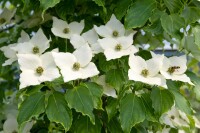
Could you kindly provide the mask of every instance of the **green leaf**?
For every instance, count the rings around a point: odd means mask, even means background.
[[[194,36],[185,36],[181,41],[181,43],[182,47],[188,51],[188,53],[191,53],[194,57],[196,59],[199,61],[200,61],[200,51],[199,53],[200,49],[195,43],[195,39]]]
[[[74,126],[73,131],[75,133],[101,133],[101,130],[102,126],[100,120],[101,119],[96,118],[95,121],[95,125],[94,125],[90,122],[89,118],[85,116],[81,116],[80,118],[76,119],[73,126]]]
[[[173,37],[178,38],[176,39],[181,39],[181,35],[180,30],[181,28],[185,27],[185,23],[183,18],[182,18],[177,14],[173,14],[169,15],[166,14],[162,15],[161,20],[161,24],[163,28],[167,33]]]
[[[94,124],[95,122],[95,118],[93,112],[94,107],[95,107],[93,99],[91,96],[90,92],[87,87],[80,85],[82,86],[78,86],[72,89],[67,90],[65,97],[65,98],[67,101],[70,107],[70,108],[74,108],[77,112],[81,112],[84,116],[85,115],[89,116],[92,123]]]
[[[158,20],[151,25],[144,28],[145,31],[150,32],[154,34],[160,34],[164,31],[163,30],[160,20]],[[150,39],[151,39],[151,38],[150,37]]]
[[[168,80],[167,83],[169,90],[174,96],[175,102],[175,106],[181,110],[182,111],[186,113],[186,114],[190,114],[191,116],[192,112],[191,107],[189,101],[187,100],[186,99],[180,92],[179,90],[180,86],[176,85],[173,81]]]
[[[179,91],[177,91],[170,89],[170,92],[174,95],[175,101],[176,108],[177,106],[179,109],[187,114],[192,114],[192,112],[191,107],[189,103],[184,96],[183,97]]]
[[[133,128],[132,127],[131,133],[136,133],[134,132],[141,133],[149,133],[147,129],[143,126],[138,125],[136,126]],[[135,130],[136,128],[136,132]],[[135,129],[134,130],[134,128],[135,128]]]
[[[112,69],[115,69],[116,67],[114,60],[107,61],[104,55],[100,54],[98,56],[99,60],[98,58],[99,61],[99,64],[98,65],[100,70],[104,72],[107,72]]]
[[[19,125],[23,124],[25,122],[29,121],[32,117],[37,116],[45,111],[45,94],[42,92],[38,92],[31,95],[23,101],[19,108],[19,112],[17,120]]]
[[[112,86],[119,92],[123,85],[125,81],[125,78],[123,74],[123,71],[118,69],[113,69],[109,71],[108,71],[106,75],[106,82],[110,85]]]
[[[122,128],[125,133],[129,133],[130,132],[132,127],[137,124],[143,121],[144,121],[145,117],[145,111],[144,111],[145,109],[143,104],[141,98],[138,97],[134,94],[126,94],[128,95],[124,96],[120,102],[120,108],[119,106],[120,114],[120,119]]]
[[[145,27],[144,26],[144,30],[151,33],[150,35],[152,36],[152,34],[162,34],[163,33],[163,29],[161,24],[160,17],[165,13],[157,9],[155,9],[152,14],[152,15],[149,20],[151,23],[151,24]],[[153,37],[148,37],[150,39]]]
[[[132,2],[132,0],[119,0],[116,5],[116,7],[114,11],[116,16],[120,21],[122,18],[126,13],[130,6]]]
[[[30,0],[23,0],[23,5],[24,3],[23,8],[22,12],[23,10],[23,15],[28,15],[28,11],[30,10],[34,10],[33,9],[37,11],[40,10],[39,7],[40,2],[38,0],[34,1]]]
[[[119,103],[117,99],[110,97],[108,97],[107,102],[106,110],[108,117],[108,121],[112,120],[110,119],[113,118],[115,116],[118,110],[117,107]]]
[[[136,54],[138,55],[144,59],[147,60],[151,59],[152,57],[151,53],[147,50],[141,50]]]
[[[141,98],[143,102],[145,109],[146,114],[146,118],[148,121],[157,122],[158,121],[155,116],[154,111],[154,109],[152,107],[152,103],[150,98],[150,94],[149,93],[145,93],[141,95]]]
[[[88,89],[90,92],[92,99],[93,97],[94,107],[97,109],[102,109],[102,102],[101,98],[103,94],[103,90],[102,86],[99,85],[95,83],[91,82],[88,82],[84,84]]]
[[[200,34],[200,26],[197,26],[192,29],[195,39],[195,41],[194,41],[196,45],[200,48],[200,36],[199,38]]]
[[[91,0],[94,1],[97,5],[102,7],[105,14],[107,14],[107,8],[106,10],[105,4],[103,0]]]
[[[191,80],[195,85],[193,89],[197,99],[200,101],[200,77],[196,75],[196,74],[190,71],[187,71],[186,74]]]
[[[118,119],[116,118],[118,117],[112,117],[114,118],[110,120],[107,126],[110,133],[123,133],[121,126]]]
[[[62,1],[58,4],[56,5],[55,9],[58,16],[64,20],[66,20],[66,17],[68,14],[73,15],[75,8],[75,2],[70,0],[66,0]]]
[[[5,94],[3,89],[1,87],[0,92],[0,104],[4,103],[3,102],[4,97],[5,99]]]
[[[48,88],[53,88],[54,90],[59,91],[63,89],[61,85],[64,84],[63,78],[61,77],[54,79],[53,81],[49,81],[45,82],[46,86],[50,87]]]
[[[141,27],[145,24],[151,15],[153,10],[156,8],[156,1],[154,0],[137,0],[130,8],[127,12],[127,14],[125,18],[125,27],[128,29],[134,28]],[[137,18],[140,17],[139,19]]]
[[[48,8],[52,8],[53,7],[61,1],[59,0],[39,0],[40,2],[40,4],[43,9],[43,15],[44,13]]]
[[[41,91],[39,90],[45,86],[41,84],[39,85],[33,86],[29,86],[26,90],[26,94],[31,95],[35,93]]]
[[[187,24],[193,23],[200,19],[200,8],[194,7],[190,7],[186,6],[183,11],[181,15],[186,21]]]
[[[159,116],[161,115],[170,109],[174,103],[174,98],[172,94],[167,90],[162,90],[158,88],[153,88],[151,94],[152,105],[155,111]]]
[[[48,117],[50,121],[55,121],[53,122],[60,123],[65,129],[65,131],[68,131],[70,129],[72,122],[72,113],[69,107],[68,106],[68,105],[63,94],[59,92],[54,91],[49,97],[48,100],[48,104],[46,110],[47,117]]]
[[[179,0],[164,0],[164,2],[167,7],[171,13],[173,13],[180,12],[178,11],[182,8],[184,4]]]

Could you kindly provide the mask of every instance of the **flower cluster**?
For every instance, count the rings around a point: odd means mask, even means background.
[[[157,55],[151,52],[152,58],[146,61],[139,56],[134,56],[139,50],[133,45],[133,37],[136,32],[132,30],[125,30],[124,26],[113,14],[110,20],[105,25],[99,26],[94,25],[94,28],[82,34],[84,27],[84,19],[80,22],[72,22],[68,24],[66,21],[53,17],[53,26],[51,30],[54,35],[62,38],[69,39],[71,44],[75,49],[73,53],[65,52],[60,52],[56,49],[47,53],[46,51],[50,46],[51,40],[46,37],[40,28],[35,35],[31,39],[28,34],[22,31],[21,36],[18,40],[18,43],[13,44],[0,48],[8,59],[3,65],[3,66],[12,64],[14,61],[18,60],[19,65],[22,72],[20,75],[20,89],[24,88],[31,85],[37,85],[46,81],[52,81],[62,75],[65,82],[67,82],[78,79],[85,79],[100,74],[96,66],[92,61],[93,56],[101,52],[106,56],[107,61],[120,58],[124,56],[130,55],[129,60],[129,64],[130,68],[128,72],[129,79],[131,80],[143,82],[148,84],[161,86],[167,88],[166,79],[176,80],[189,83],[189,84],[194,85],[186,74],[184,74],[187,68],[186,63],[186,56],[175,57],[177,56],[168,58],[163,55]],[[112,92],[111,96],[116,97],[115,91]],[[28,76],[30,80],[26,80]]]
[[[18,60],[19,65],[22,72],[20,75],[20,89],[32,85],[37,85],[45,81],[51,81],[59,77],[60,77],[59,71],[56,66],[52,57],[52,56],[51,52],[48,52],[44,53],[44,52],[48,47],[49,49],[50,43],[49,45],[50,40],[48,40],[41,29],[39,29],[35,35],[30,39],[29,35],[22,31],[21,36],[18,40],[18,44],[12,44],[8,46],[5,46],[1,48],[5,55],[8,59],[3,65],[10,65],[13,61]],[[28,80],[26,79],[29,78]]]
[[[128,73],[130,81],[131,80],[138,81],[146,83],[152,85],[157,85],[162,87],[167,88],[166,81],[166,79],[170,79],[175,81],[179,81],[186,82],[192,85],[194,85],[190,80],[190,78],[185,74],[184,73],[186,72],[187,68],[186,64],[187,60],[185,55],[179,56],[180,57],[176,56],[170,57],[168,58],[163,55],[158,55],[151,52],[152,58],[146,61],[139,56],[134,56],[136,55],[132,54],[129,56],[129,64],[130,68]]]

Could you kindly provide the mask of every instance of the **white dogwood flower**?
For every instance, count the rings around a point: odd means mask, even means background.
[[[184,55],[177,57],[178,56],[169,57],[171,58],[164,57],[163,60],[162,66],[160,71],[163,76],[167,79],[170,79],[175,81],[179,81],[186,82],[192,85],[194,85],[190,80],[190,78],[185,74],[184,74],[187,69],[187,68],[186,64],[187,60],[185,55]]]
[[[134,56],[136,55],[132,54],[129,57],[129,64],[130,68],[128,72],[129,79],[131,80],[143,82],[152,85],[156,85],[161,86],[166,88],[166,81],[159,73],[159,60],[155,59],[157,58],[152,58],[146,61],[139,56]]]
[[[168,125],[173,128],[178,127],[184,127],[182,126],[187,127],[189,127],[189,124],[186,120],[186,119],[181,118],[180,111],[174,106],[172,106],[171,110],[170,110],[166,113],[162,115],[160,119],[161,123],[163,123],[167,125]]]
[[[31,85],[37,85],[43,82],[48,81],[52,81],[60,76],[59,72],[53,59],[52,54],[51,52],[48,52],[44,54],[40,56],[39,56],[32,54],[18,54],[18,62],[20,66],[20,68],[22,72],[20,75],[20,89],[24,88]]]
[[[96,81],[97,84],[102,85],[103,89],[103,93],[108,96],[110,96],[114,98],[117,98],[116,92],[114,88],[108,84],[107,85],[106,81],[105,77],[106,79],[105,75],[101,75],[101,77],[100,75]]]
[[[0,15],[0,27],[4,26],[5,24],[10,22],[11,19],[14,15],[16,11],[16,9],[12,10],[10,10],[6,8],[4,8],[2,13]]]
[[[92,77],[100,73],[99,72],[97,69],[97,68],[94,63],[90,62],[92,58],[92,52],[89,46],[85,45],[74,51],[73,54],[69,53],[53,53],[53,55],[56,65],[61,69],[61,73],[63,77],[65,82],[71,81],[72,80],[81,79],[85,79],[89,77]]]
[[[12,49],[12,47],[16,47],[17,45],[17,43],[13,43],[15,44],[9,44],[11,45],[1,47],[0,50],[4,52],[5,57],[8,58],[2,65],[3,66],[10,65],[15,61],[17,60],[17,55],[16,57],[17,52],[16,51]],[[29,36],[26,32],[22,31],[21,33],[21,37],[18,39],[18,43],[21,43],[26,42],[30,40]]]
[[[111,38],[107,38],[99,39],[98,41],[101,47],[103,48],[105,56],[107,61],[113,59],[122,58],[120,57],[124,56],[138,52],[138,49],[134,46],[132,45],[133,41],[133,34],[128,35],[130,36],[124,37],[126,36],[116,38],[116,39]]]
[[[99,38],[97,34],[94,29],[92,29],[82,34],[81,36],[77,34],[72,35],[72,38],[71,36],[70,41],[74,48],[77,49],[82,46],[85,45],[89,45],[91,48],[93,54],[97,54],[98,53],[103,52],[103,50],[100,45],[97,41]]]
[[[124,36],[125,34],[125,29],[123,24],[118,20],[117,19],[114,14],[113,14],[110,19],[106,24],[99,27],[98,28],[95,24],[94,27],[94,28],[98,34],[102,37],[116,38],[117,37]]]
[[[73,34],[78,34],[79,36],[84,28],[84,21],[83,19],[80,23],[76,22],[72,22],[68,24],[67,22],[62,20],[55,17],[53,17],[53,28],[52,26],[51,30],[55,36],[59,36],[58,37],[70,39]]]
[[[11,48],[14,50],[19,54],[34,54],[41,55],[48,47],[49,49],[50,43],[49,45],[50,39],[49,41],[43,32],[42,29],[39,29],[37,32],[28,42],[18,43],[17,46]]]

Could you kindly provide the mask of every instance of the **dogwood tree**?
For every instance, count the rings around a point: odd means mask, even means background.
[[[200,98],[200,76],[199,72],[200,50],[200,2],[196,0],[107,0],[37,0],[33,1],[29,0],[1,0],[0,5],[0,100],[0,133],[34,133],[38,132],[45,133],[49,132],[56,133],[62,133],[66,132],[73,133],[186,133],[194,133],[199,131],[200,127],[200,112],[199,108]]]

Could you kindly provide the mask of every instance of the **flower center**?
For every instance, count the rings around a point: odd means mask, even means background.
[[[115,48],[116,51],[120,51],[122,48],[123,47],[119,44],[118,43],[115,47]]]
[[[180,69],[180,66],[171,66],[173,67],[169,67],[167,71],[168,72],[171,74],[175,72],[175,70]]]
[[[32,50],[33,54],[38,54],[39,53],[39,49],[37,46],[35,48],[34,46]]]
[[[77,62],[73,64],[73,70],[78,71],[80,68],[80,63]]]
[[[173,120],[175,119],[175,116],[172,115],[170,118]]]
[[[149,71],[147,69],[143,69],[145,70],[142,70],[141,75],[145,77],[147,77],[149,75]]]
[[[0,18],[0,24],[2,24],[6,22],[7,21],[3,18]]]
[[[68,34],[70,30],[68,29],[70,28],[65,28],[63,31],[63,33]]]
[[[119,37],[118,36],[119,33],[117,31],[113,31],[113,34],[111,34],[115,37]]]
[[[40,75],[43,73],[44,69],[40,66],[36,69],[36,73]]]

